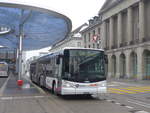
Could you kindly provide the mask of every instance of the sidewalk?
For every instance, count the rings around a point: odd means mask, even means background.
[[[7,79],[9,79],[5,86],[4,87],[3,85],[4,89],[2,93],[2,96],[16,96],[31,95],[38,95],[42,93],[38,90],[39,89],[35,87],[31,82],[24,78],[22,78],[23,82],[24,82],[22,86],[18,86],[17,83],[17,76],[12,74],[10,74],[9,78]]]

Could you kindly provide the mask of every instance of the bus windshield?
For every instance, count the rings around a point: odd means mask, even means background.
[[[106,78],[105,73],[105,69],[104,52],[102,51],[94,50],[90,50],[82,49],[84,50],[80,49],[82,50],[65,50],[64,53],[64,63],[63,70],[64,68],[63,78],[67,80],[78,82],[96,82],[107,79]]]

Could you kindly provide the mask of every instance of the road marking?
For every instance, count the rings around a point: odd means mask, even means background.
[[[113,100],[107,100],[105,101],[111,102]]]
[[[121,94],[133,94],[146,92],[150,92],[150,86],[142,86],[140,87],[128,87],[124,88],[126,87],[120,88],[108,88],[108,92],[112,93]]]
[[[127,100],[127,102],[131,103],[142,106],[146,108],[150,108],[150,104],[139,101],[135,100]]]
[[[136,94],[136,92],[129,91],[120,89],[121,88],[115,89],[117,88],[110,88],[108,89],[113,90],[125,93],[132,94]]]
[[[1,97],[0,100],[16,100],[23,99],[27,99],[40,98],[45,98],[50,96],[22,96],[20,97]]]
[[[116,91],[109,89],[108,88],[108,92],[118,94],[125,94],[117,91]]]
[[[140,92],[145,92],[150,91],[150,90],[137,88],[136,87],[134,88],[120,88],[123,89],[131,91]]]
[[[0,96],[4,95],[3,94],[4,89],[5,89],[8,82],[8,81],[12,75],[10,75],[6,80],[1,89],[0,90]]]
[[[12,97],[4,97],[0,98],[2,100],[12,100],[14,98]]]
[[[120,105],[121,103],[116,102],[115,104]]]
[[[141,88],[144,89],[148,89],[149,91],[150,87],[150,86],[143,86],[139,87],[126,87],[128,88],[141,89]]]
[[[133,109],[135,107],[128,106],[124,106],[130,109]]]
[[[106,85],[109,86],[119,86],[114,84],[108,84],[110,85]]]
[[[146,111],[136,111],[138,112],[134,112],[137,113],[150,113]]]

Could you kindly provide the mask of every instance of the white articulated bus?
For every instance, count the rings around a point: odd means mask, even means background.
[[[84,94],[88,95],[105,93],[107,92],[106,79],[106,69],[105,69],[107,61],[107,58],[103,50],[95,49],[75,48],[70,48],[68,47],[58,52],[49,54],[38,59],[34,61],[30,64],[30,73],[31,81],[32,81],[43,87],[45,87],[52,90],[55,94],[66,95],[80,95]]]
[[[0,62],[0,77],[8,77],[8,64],[5,62]]]

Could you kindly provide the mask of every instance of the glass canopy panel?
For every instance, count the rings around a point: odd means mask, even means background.
[[[23,7],[24,8],[20,7],[22,6],[16,5],[12,7],[11,6],[10,4],[9,7],[4,6],[6,7],[0,5],[0,45],[5,46],[11,48],[18,48],[19,39],[20,27],[18,26],[22,25],[23,27],[23,32],[24,36],[23,41],[23,50],[32,50],[39,49],[50,46],[62,40],[67,37],[68,34],[71,30],[71,23],[70,19],[63,15],[46,9],[32,8],[29,7],[31,6]]]

